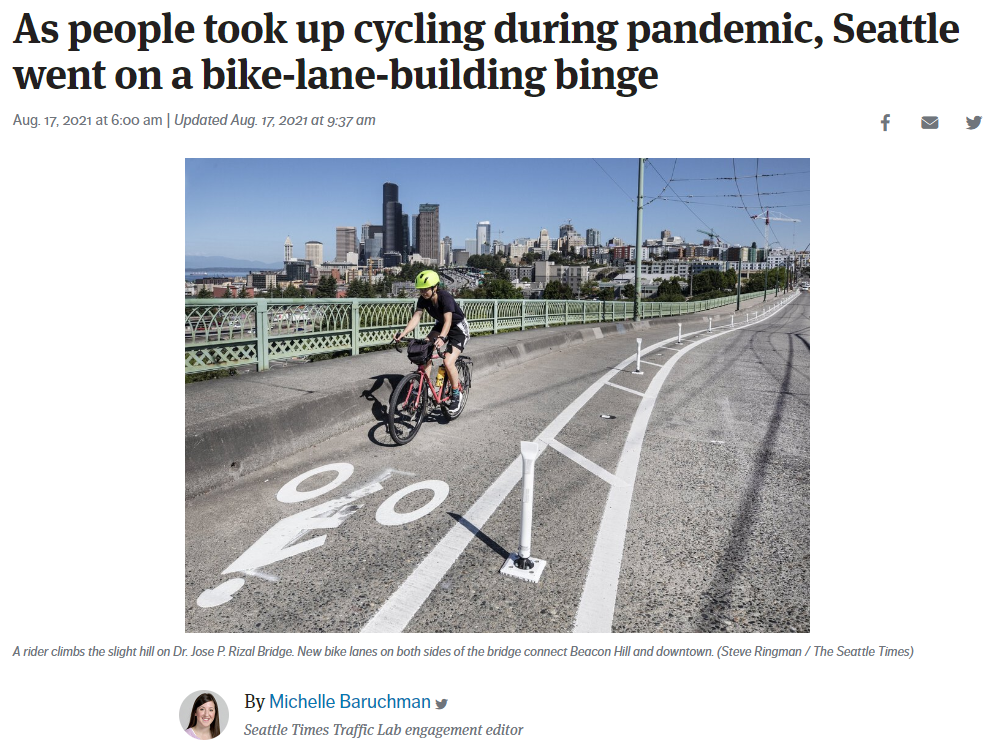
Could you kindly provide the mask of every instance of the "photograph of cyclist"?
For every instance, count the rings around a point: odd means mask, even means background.
[[[456,365],[457,359],[463,351],[470,338],[469,327],[464,314],[453,295],[444,288],[439,288],[440,280],[439,276],[435,271],[425,270],[417,275],[416,280],[419,296],[414,314],[404,329],[394,339],[398,342],[418,326],[424,311],[427,311],[436,323],[426,340],[434,343],[437,350],[444,350],[444,363],[452,389],[448,409],[453,412],[459,408],[462,397],[461,384]],[[426,376],[432,381],[432,360],[425,364]]]

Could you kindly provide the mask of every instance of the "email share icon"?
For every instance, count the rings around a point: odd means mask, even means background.
[[[938,129],[939,125],[939,120],[938,116],[922,116],[921,121],[921,128],[926,130],[929,129],[931,130]]]

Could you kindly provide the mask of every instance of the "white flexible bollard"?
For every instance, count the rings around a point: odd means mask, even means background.
[[[749,321],[749,314],[747,311],[746,318],[746,322],[748,325]]]
[[[682,344],[682,323],[678,323],[678,344]]]
[[[708,332],[711,333],[712,331],[712,323],[713,317],[710,317],[709,315],[709,323]]]
[[[734,314],[732,314],[731,319],[731,326],[733,329],[735,325],[734,322]]]
[[[643,372],[640,367],[641,365],[641,345],[642,341],[641,337],[636,339],[637,347],[636,364],[636,368],[633,372],[634,375],[643,375]]]
[[[519,547],[517,552],[510,554],[500,571],[501,574],[538,583],[542,572],[547,561],[530,558],[533,499],[534,473],[535,462],[540,453],[540,446],[534,442],[521,442],[520,447],[523,464],[523,484]]]

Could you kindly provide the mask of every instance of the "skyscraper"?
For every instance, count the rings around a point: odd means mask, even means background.
[[[445,262],[440,257],[440,249],[439,204],[419,204],[419,213],[416,218],[417,232],[417,252],[423,257],[432,259],[441,264]]]
[[[541,255],[541,260],[546,260],[549,258],[551,245],[548,231],[546,229],[542,228],[539,235],[538,246],[538,250]]]
[[[345,263],[347,259],[347,254],[351,252],[358,252],[358,244],[356,228],[353,226],[340,226],[336,228],[336,261]]]
[[[398,185],[389,182],[383,184],[383,249],[393,251],[400,254],[403,248],[401,230],[402,214],[401,205],[398,201]]]
[[[600,229],[587,229],[587,234],[586,238],[588,246],[602,246],[601,233]]]
[[[307,241],[305,244],[305,259],[309,264],[319,268],[323,262],[323,244],[319,241]]]
[[[491,247],[491,226],[490,221],[482,221],[477,224],[476,234],[477,242],[477,253],[482,254],[490,253]]]
[[[293,244],[291,240],[290,236],[287,236],[284,247],[284,261],[287,262],[292,260]]]

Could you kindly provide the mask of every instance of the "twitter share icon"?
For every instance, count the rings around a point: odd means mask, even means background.
[[[976,116],[973,118],[966,117],[967,125],[969,130],[974,130],[980,126],[982,118],[981,116]]]

